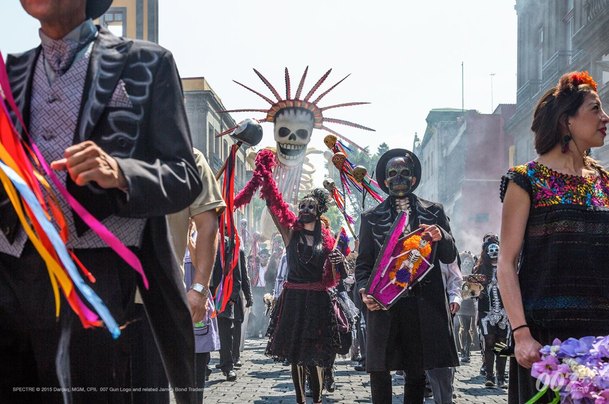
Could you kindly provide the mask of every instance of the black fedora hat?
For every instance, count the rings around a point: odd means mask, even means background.
[[[414,171],[413,175],[416,179],[416,181],[411,188],[411,192],[415,190],[420,183],[421,175],[421,164],[417,156],[413,153],[405,149],[396,148],[398,149],[390,149],[381,156],[376,166],[376,180],[381,189],[387,194],[389,194],[388,188],[385,184],[386,174],[386,166],[391,159],[398,157],[408,157],[414,162]]]
[[[86,17],[88,18],[95,19],[99,17],[105,13],[110,7],[113,0],[86,0]]]

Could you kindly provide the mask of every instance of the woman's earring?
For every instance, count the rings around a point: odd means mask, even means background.
[[[566,134],[568,135],[564,135],[561,139],[561,149],[562,153],[566,153],[568,150],[568,144],[572,137],[570,134]]]

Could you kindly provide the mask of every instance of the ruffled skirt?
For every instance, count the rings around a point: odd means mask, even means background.
[[[266,355],[278,361],[287,361],[292,364],[311,366],[330,366],[333,362],[340,343],[336,319],[331,301],[330,294],[326,291],[284,288],[272,313],[267,335],[269,339],[266,350]]]

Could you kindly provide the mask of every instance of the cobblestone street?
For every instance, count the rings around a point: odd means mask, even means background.
[[[210,365],[213,371],[205,388],[205,404],[222,403],[296,403],[289,368],[273,361],[264,355],[265,339],[252,339],[247,341],[242,356],[243,367],[237,371],[239,377],[233,382],[226,381],[220,370],[214,369],[219,357],[217,352],[212,353],[212,361]],[[472,352],[471,363],[462,366],[457,369],[455,384],[456,403],[507,403],[507,390],[483,387],[484,377],[480,375],[481,357],[479,352]],[[351,360],[339,358],[336,362],[336,390],[332,393],[324,392],[324,403],[370,403],[369,377],[367,373],[354,371]],[[403,403],[403,379],[394,375],[393,379],[394,391],[394,403]],[[433,399],[427,399],[425,404],[433,404]]]

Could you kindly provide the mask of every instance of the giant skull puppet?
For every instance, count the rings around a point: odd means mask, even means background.
[[[332,69],[325,72],[317,81],[308,92],[303,91],[308,70],[308,66],[301,77],[294,95],[292,91],[291,80],[289,72],[285,67],[285,97],[282,97],[272,84],[261,73],[254,69],[254,71],[272,94],[275,100],[239,82],[235,82],[263,99],[271,106],[267,109],[247,109],[227,110],[222,112],[263,112],[267,115],[257,121],[274,123],[274,136],[276,143],[276,154],[278,162],[273,174],[285,201],[293,205],[297,203],[303,172],[303,165],[313,129],[321,129],[334,134],[339,137],[345,138],[332,129],[325,126],[326,122],[339,124],[361,129],[373,131],[373,129],[351,122],[339,119],[324,117],[324,113],[330,109],[367,104],[367,102],[349,102],[321,107],[317,104],[331,91],[349,76],[346,76],[318,95],[315,95],[330,74]],[[230,133],[232,128],[223,133]],[[262,226],[269,227],[269,232],[272,226]]]
[[[272,94],[275,100],[239,82],[235,82],[263,99],[271,106],[267,109],[245,109],[227,110],[222,112],[263,112],[267,115],[257,121],[274,123],[274,133],[276,144],[276,155],[279,163],[275,169],[274,176],[286,202],[295,204],[298,198],[298,194],[302,172],[302,167],[313,129],[321,129],[334,134],[339,137],[345,138],[332,129],[327,127],[324,123],[335,123],[365,130],[374,130],[367,127],[351,122],[339,119],[324,117],[324,113],[330,109],[367,104],[367,102],[351,102],[319,107],[319,102],[331,91],[349,76],[346,76],[318,95],[316,94],[331,72],[331,69],[325,72],[315,83],[307,93],[304,87],[308,71],[308,66],[301,77],[294,95],[292,91],[291,80],[289,72],[285,67],[285,97],[282,97],[272,84],[261,73],[254,69],[254,71]],[[224,132],[229,134],[232,128]]]

